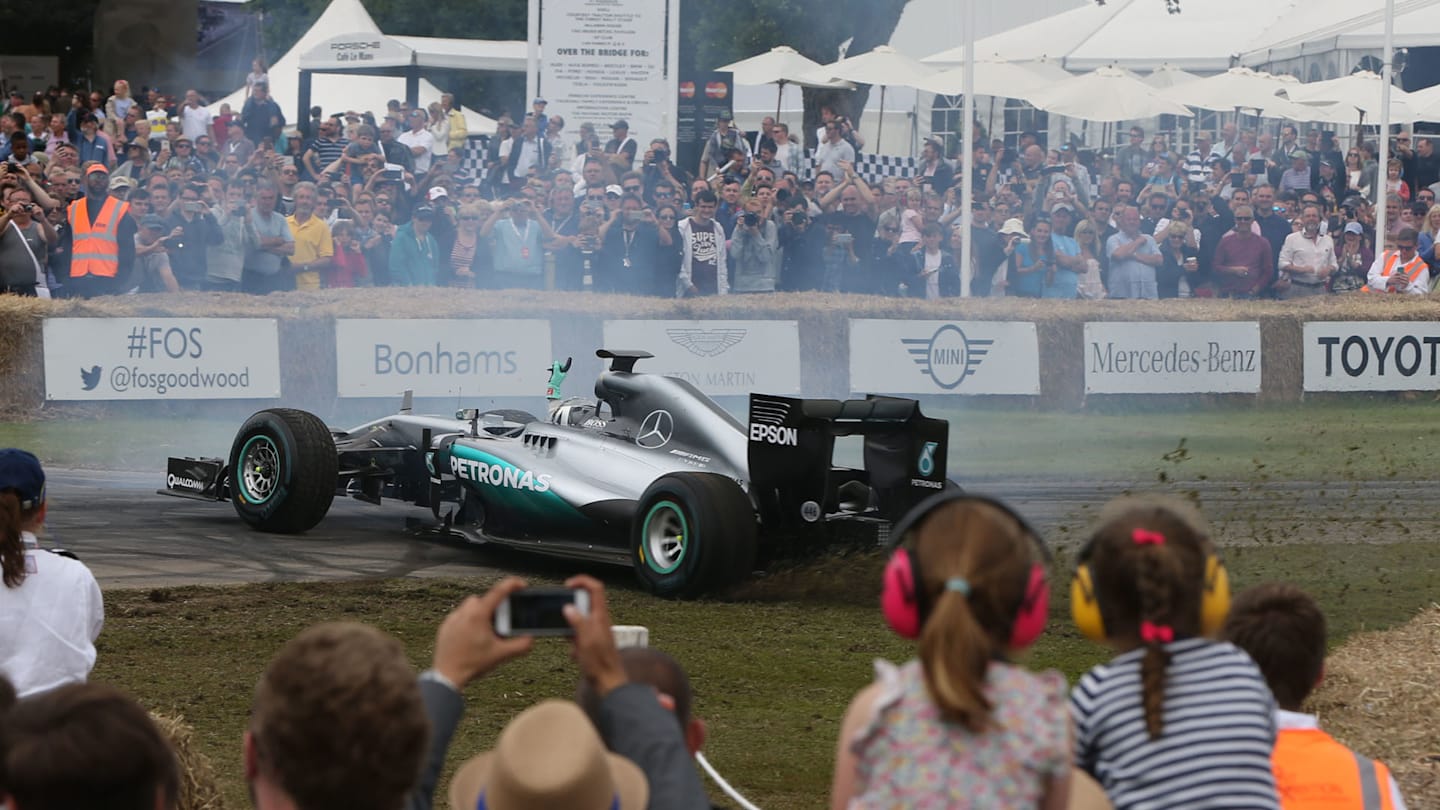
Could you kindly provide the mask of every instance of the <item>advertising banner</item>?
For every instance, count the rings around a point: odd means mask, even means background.
[[[603,141],[609,139],[609,126],[617,120],[626,120],[642,155],[650,138],[667,137],[674,143],[676,81],[667,54],[667,25],[670,15],[679,16],[677,0],[539,0],[542,59],[538,92],[548,100],[547,113],[561,115],[569,122],[594,122]],[[675,50],[679,42],[668,42],[668,49]]]
[[[453,396],[463,398],[524,396],[543,397],[552,360],[549,321],[536,320],[338,319],[335,326],[338,395],[342,397],[392,397],[410,389],[420,397]]]
[[[1040,393],[1038,342],[1035,324],[1022,322],[870,320],[856,319],[850,320],[850,388],[853,393],[996,395],[1036,395]]]
[[[1085,393],[1108,394],[1239,393],[1259,393],[1261,384],[1261,349],[1260,328],[1258,322],[1137,322],[1133,323],[1095,322],[1084,325]]]
[[[1310,322],[1303,326],[1303,389],[1308,392],[1341,391],[1440,390],[1440,328],[1440,324],[1425,321],[1405,322]]]
[[[718,115],[732,112],[733,101],[733,73],[700,71],[682,75],[678,85],[678,121],[675,162],[681,167],[693,167],[698,165],[705,141],[715,130]]]
[[[49,400],[167,400],[276,398],[281,394],[277,322],[270,319],[143,318],[57,318],[44,321],[43,331],[46,396]]]
[[[605,321],[603,332],[605,347],[646,350],[656,357],[640,361],[636,370],[685,379],[706,394],[745,396],[753,392],[783,394],[800,394],[800,351],[798,322],[747,320],[728,321],[640,320]]]

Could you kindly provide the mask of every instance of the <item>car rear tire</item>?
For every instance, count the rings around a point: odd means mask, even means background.
[[[301,410],[277,408],[258,412],[250,417],[236,434],[229,457],[229,486],[232,503],[238,515],[251,526],[262,531],[285,534],[301,533],[314,527],[323,519],[332,503],[337,483],[338,458],[331,431],[317,416]]]
[[[631,561],[644,588],[657,595],[669,597],[694,597],[706,591],[718,589],[744,578],[751,572],[756,552],[756,523],[753,506],[747,494],[732,479],[713,473],[672,473],[655,480],[644,493],[631,528]]]

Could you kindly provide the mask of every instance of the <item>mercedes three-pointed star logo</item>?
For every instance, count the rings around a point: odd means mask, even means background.
[[[668,444],[672,437],[674,429],[674,423],[672,415],[665,409],[652,411],[642,422],[636,440],[638,446],[648,449],[658,449]]]

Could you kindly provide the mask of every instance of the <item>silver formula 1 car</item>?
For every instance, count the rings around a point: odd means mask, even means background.
[[[343,431],[328,428],[314,415],[295,409],[260,410],[240,426],[227,459],[171,458],[164,494],[232,503],[241,518],[260,531],[302,533],[324,518],[336,494],[378,504],[385,497],[430,509],[430,528],[476,543],[491,543],[564,557],[632,566],[643,584],[658,595],[692,596],[748,577],[758,560],[791,541],[847,535],[883,541],[893,520],[922,497],[953,485],[946,480],[948,422],[923,416],[913,400],[882,397],[843,401],[751,394],[748,424],[742,424],[685,380],[635,371],[636,362],[653,356],[643,351],[600,350],[597,354],[611,363],[595,382],[595,400],[558,402],[546,420],[521,411],[459,411],[454,418],[413,414],[407,400],[399,413]],[[864,469],[835,468],[831,460],[836,436],[863,435]]]

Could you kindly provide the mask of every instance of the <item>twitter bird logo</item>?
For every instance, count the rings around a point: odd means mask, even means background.
[[[101,366],[97,365],[88,370],[81,369],[80,374],[84,391],[89,391],[94,390],[100,382],[101,376]]]

